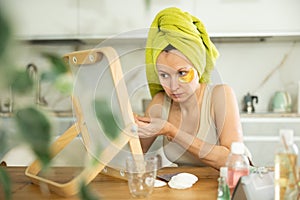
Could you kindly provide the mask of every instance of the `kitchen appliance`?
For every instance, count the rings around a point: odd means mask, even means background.
[[[275,112],[280,113],[291,112],[292,108],[292,102],[291,97],[289,93],[285,91],[276,91],[273,97],[272,102],[272,111]]]
[[[244,102],[243,100],[244,105],[243,108],[243,112],[252,113],[256,112],[255,111],[254,102],[257,103],[258,103],[258,97],[253,95],[251,95],[248,91],[247,95],[244,96]]]

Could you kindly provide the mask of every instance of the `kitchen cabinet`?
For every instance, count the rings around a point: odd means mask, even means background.
[[[243,1],[237,0],[208,1],[202,0],[197,0],[195,6],[195,13],[204,23],[209,32],[222,33],[236,33],[240,34],[249,33],[267,33],[290,32],[300,32],[300,14],[299,9],[300,5],[300,1],[296,0],[288,0],[284,1],[278,0]]]
[[[45,39],[51,39],[73,37],[78,34],[78,28],[77,24],[78,16],[78,9],[77,1],[71,0],[54,0],[50,1],[28,0],[24,1],[12,0],[6,0],[1,2],[1,6],[6,6],[8,11],[7,13],[12,20],[14,27],[14,32],[17,37],[23,39],[28,40],[32,40],[40,38]]]
[[[117,34],[137,29],[148,28],[156,13],[163,8],[173,6],[178,6],[190,12],[194,11],[193,10],[194,1],[180,1],[168,0],[164,1],[152,0],[148,4],[146,0],[143,1],[139,0],[116,1],[104,0],[58,0],[42,2],[37,0],[20,1],[14,0],[10,1],[6,0],[1,3],[8,8],[10,17],[14,19],[15,29],[15,34],[18,38],[26,40],[56,40],[69,39],[92,38],[105,38],[113,36]]]
[[[94,38],[99,39],[99,38],[103,39],[111,37],[118,34],[127,32],[139,29],[146,29],[149,27],[156,14],[163,8],[174,6],[178,6],[185,10],[193,13],[193,9],[194,1],[182,1],[166,0],[162,1],[156,0],[146,0],[137,0],[117,1],[119,2],[108,0],[79,0],[78,10],[79,14],[78,20],[79,36],[82,39],[90,39]],[[132,38],[142,36],[140,35],[136,35],[136,31],[128,37]],[[147,29],[141,34],[145,38],[147,34]]]
[[[56,0],[43,2],[36,0],[19,1],[15,0],[5,0],[0,3],[8,6],[11,16],[14,20],[15,24],[15,31],[17,38],[24,40],[69,40],[71,39],[84,40],[88,43],[96,44],[95,43],[113,36],[130,31],[130,33],[121,36],[122,39],[131,39],[136,42],[136,39],[145,39],[147,35],[147,29],[156,14],[164,8],[174,6],[178,7],[200,18],[205,25],[213,40],[221,42],[232,41],[260,41],[277,39],[284,40],[299,40],[300,36],[300,14],[297,9],[300,5],[299,0],[277,1],[268,0],[256,1],[214,1],[194,0],[190,1],[176,0],[129,0],[125,1],[95,0]],[[141,29],[138,33],[132,30]],[[239,15],[237,18],[237,11]]]
[[[250,114],[248,115],[246,114],[241,116],[241,120],[244,136],[244,140],[251,153],[252,153],[254,164],[260,166],[274,166],[274,158],[279,142],[279,129],[294,129],[294,139],[296,144],[300,149],[300,115],[298,114],[279,115],[269,114],[252,115]],[[300,160],[298,156],[298,164]]]
[[[103,1],[95,0],[79,0],[79,4],[78,9],[79,14],[78,21],[79,35],[86,38],[96,36],[105,37],[109,37],[114,35],[118,33],[125,32],[143,27],[147,27],[149,25],[144,23],[145,16],[147,15],[146,9],[143,1],[139,0],[119,1],[101,0]]]

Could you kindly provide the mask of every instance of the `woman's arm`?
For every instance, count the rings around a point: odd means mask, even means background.
[[[149,144],[151,142],[151,138],[156,137],[159,135],[165,135],[173,142],[175,142],[180,145],[203,162],[217,169],[225,165],[228,156],[230,152],[231,143],[235,141],[242,141],[242,130],[239,117],[239,112],[234,92],[228,85],[220,85],[215,87],[212,96],[212,102],[211,113],[216,125],[217,131],[219,138],[219,144],[209,144],[189,133],[183,131],[179,129],[172,124],[158,117],[152,117],[150,114],[149,117],[138,117],[139,129],[140,138],[146,138],[142,143],[142,145],[149,148]]]
[[[230,149],[232,142],[238,141],[243,142],[243,136],[240,118],[238,105],[235,94],[231,87],[227,85],[219,85],[215,87],[212,96],[212,115],[216,125],[220,143],[220,145],[224,146]]]
[[[177,132],[175,137],[169,136],[171,138],[172,142],[175,142],[180,145],[184,148],[188,150],[191,154],[198,158],[204,163],[217,169],[218,169],[223,166],[225,166],[226,161],[230,151],[227,147],[220,145],[211,144],[207,143],[200,139],[190,134],[183,131],[177,129],[169,132]]]
[[[190,134],[175,127],[174,125],[159,118],[152,118],[138,117],[139,121],[145,121],[143,125],[139,129],[139,133],[140,137],[145,138],[151,138],[155,132],[155,137],[159,135],[164,135],[168,137],[172,142],[175,142],[184,148],[197,158],[203,162],[217,169],[225,165],[226,160],[229,153],[229,149],[223,146],[219,145],[215,145],[209,144],[200,139],[195,136]],[[150,122],[146,122],[147,119]]]
[[[145,116],[148,118],[161,118],[163,100],[164,98],[164,93],[159,93],[155,95],[149,104],[145,112]],[[141,136],[140,134],[140,140],[143,152],[146,153],[149,149],[157,137],[157,135],[153,135]],[[151,122],[147,121],[144,121],[140,119],[137,115],[136,119],[136,123],[140,126],[142,125],[144,126],[149,124]]]
[[[237,141],[242,141],[242,130],[239,117],[239,111],[235,95],[233,91],[229,86],[225,85],[220,85],[215,87],[212,96],[212,103],[211,112],[216,125],[217,131],[219,138],[219,145],[211,144],[207,143],[200,139],[195,137],[188,133],[179,130],[173,126],[169,126],[168,136],[172,138],[172,141],[177,143],[188,150],[192,154],[197,157],[203,162],[215,168],[219,169],[220,167],[225,165],[228,156],[230,152],[230,147],[232,142]]]

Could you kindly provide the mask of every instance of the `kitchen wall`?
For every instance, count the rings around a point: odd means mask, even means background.
[[[129,82],[129,89],[133,110],[138,113],[143,114],[143,108],[142,99],[150,98],[146,84],[146,79],[144,71],[144,58],[145,34],[127,38],[103,40],[118,33],[148,27],[155,14],[164,7],[177,6],[199,17],[205,24],[209,33],[216,38],[215,43],[220,53],[220,57],[217,62],[213,81],[227,83],[235,90],[240,109],[242,108],[244,95],[248,92],[258,96],[259,100],[255,107],[257,113],[266,113],[270,111],[269,105],[275,90],[288,91],[291,95],[293,103],[293,112],[297,112],[298,83],[300,79],[300,13],[298,9],[300,5],[300,1],[296,0],[215,0],[211,1],[197,0],[192,1],[172,0],[135,0],[119,1],[103,0],[99,1],[91,0],[80,0],[46,1],[42,7],[38,0],[27,0],[26,4],[17,0],[5,1],[12,3],[12,11],[7,13],[13,14],[13,20],[18,38],[23,41],[34,40],[40,42],[39,44],[23,43],[12,51],[11,53],[18,66],[25,69],[26,65],[32,62],[36,64],[40,71],[48,69],[49,65],[41,56],[41,52],[54,52],[62,56],[66,53],[108,45],[115,47],[120,56],[125,76]],[[50,107],[57,110],[70,109],[70,98],[62,97],[49,85],[42,83],[42,94],[48,102]],[[256,130],[257,123],[251,129],[244,125],[246,134],[268,131],[276,135],[278,126],[270,131],[266,129]],[[56,15],[49,17],[57,9],[56,5],[60,5]],[[264,149],[265,143],[258,148],[256,145],[253,149]],[[79,39],[88,43],[80,43],[74,39]],[[285,37],[291,33],[297,37]],[[56,39],[72,39],[60,42]],[[279,35],[279,37],[268,38],[272,35]],[[296,131],[296,135],[300,134],[299,127]],[[260,151],[255,156],[261,158]],[[50,38],[50,43],[44,42]],[[267,147],[273,150],[275,146]],[[267,163],[263,160],[259,164]],[[228,35],[233,37],[226,39]],[[135,88],[136,83],[139,87]]]
[[[291,94],[293,103],[293,111],[297,113],[297,105],[298,83],[300,76],[300,57],[299,59],[300,51],[300,46],[298,41],[297,43],[291,42],[257,42],[253,43],[246,43],[216,44],[222,54],[217,64],[217,68],[223,80],[234,88],[241,106],[244,95],[248,92],[258,96],[259,100],[257,105],[255,105],[257,112],[269,112],[269,105],[275,91],[287,91]]]
[[[171,6],[177,6],[199,17],[205,24],[209,33],[213,36],[224,35],[233,35],[237,36],[235,40],[216,43],[221,55],[217,62],[216,69],[223,82],[227,83],[233,87],[236,93],[240,107],[242,107],[243,96],[248,92],[259,97],[259,102],[255,106],[257,112],[268,112],[270,101],[275,91],[282,90],[290,92],[293,103],[293,112],[297,112],[297,84],[300,78],[299,73],[299,37],[282,40],[269,40],[260,42],[256,37],[246,41],[238,37],[246,35],[279,35],[300,33],[300,14],[297,9],[300,5],[299,0],[288,0],[284,1],[278,0],[220,0],[210,1],[196,0],[192,1],[170,0],[161,1],[155,0],[143,1],[139,0],[115,1],[104,0],[98,1],[93,0],[85,1],[79,0],[73,1],[67,0],[46,2],[42,4],[35,0],[29,0],[25,3],[13,1],[4,1],[8,8],[7,13],[11,16],[17,38],[46,40],[51,39],[72,39],[76,38],[93,39],[92,44],[84,45],[70,45],[57,43],[49,45],[22,45],[23,50],[15,59],[23,66],[30,62],[36,62],[41,69],[48,64],[42,63],[39,53],[41,51],[51,51],[62,55],[68,52],[81,49],[93,48],[99,44],[106,36],[110,36],[127,31],[148,27],[156,13],[163,8]],[[142,34],[126,41],[118,42],[112,40],[108,43],[114,46],[118,51],[123,52],[138,48],[134,53],[124,56],[124,66],[133,67],[144,64],[143,48],[146,34]],[[141,102],[136,107],[137,113],[142,111]],[[58,3],[58,14],[54,15],[51,8],[55,9]],[[141,98],[148,98],[145,91],[140,93],[147,96]],[[132,7],[136,8],[133,13]],[[33,12],[28,11],[33,8]]]
[[[217,82],[221,82],[231,85],[235,91],[241,110],[243,105],[243,97],[249,92],[254,95],[257,95],[259,99],[258,104],[255,104],[256,112],[263,113],[270,111],[269,105],[273,96],[276,91],[287,91],[291,94],[293,105],[293,111],[297,112],[298,81],[300,80],[300,47],[299,42],[290,42],[276,41],[274,42],[244,42],[240,43],[236,42],[215,43],[220,53],[220,56],[216,64]],[[143,72],[144,56],[144,41],[131,41],[127,42],[112,42],[111,46],[115,47],[121,56],[121,61],[123,65],[125,72],[135,68],[139,68],[139,76],[135,76],[132,82],[137,81],[143,83],[145,87],[140,88],[139,91],[132,95],[133,101],[137,103],[133,105],[136,112],[142,113],[142,99],[149,97]],[[36,45],[27,45],[22,47],[24,51],[18,55],[18,65],[25,68],[26,64],[32,62],[42,69],[46,69],[48,64],[41,58],[38,52],[43,51],[53,51],[62,55],[76,50],[73,46],[63,45],[58,46]],[[43,86],[42,93],[50,102],[55,100],[53,93],[49,92],[49,86]],[[87,49],[94,48],[94,45],[82,45],[79,49]]]

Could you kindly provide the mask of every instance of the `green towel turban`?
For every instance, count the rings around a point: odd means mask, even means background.
[[[219,54],[216,48],[210,39],[203,24],[200,20],[186,12],[184,12],[177,8],[171,7],[173,8],[168,8],[161,11],[157,14],[151,25],[148,35],[145,54],[146,54],[146,72],[150,91],[152,98],[157,92],[164,90],[160,84],[156,67],[156,61],[158,56],[163,49],[169,45],[171,45],[181,52],[191,61],[198,72],[200,78],[199,83],[206,83],[210,82],[210,74],[215,64],[215,62]]]

